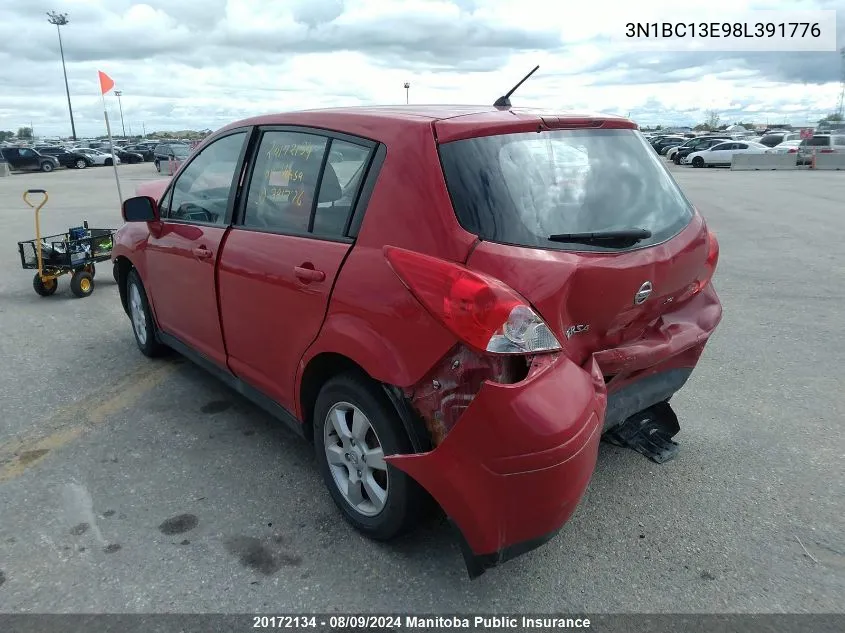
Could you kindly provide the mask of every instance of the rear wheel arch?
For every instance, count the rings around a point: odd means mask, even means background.
[[[363,368],[351,359],[341,354],[325,352],[315,356],[310,360],[302,373],[298,392],[299,400],[299,407],[306,437],[309,441],[313,441],[313,415],[318,395],[323,386],[331,379],[341,374],[350,373],[361,376],[368,380],[375,382]]]

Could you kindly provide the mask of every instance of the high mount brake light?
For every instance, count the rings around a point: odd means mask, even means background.
[[[384,247],[385,256],[392,268],[410,291],[428,310],[463,342],[481,351],[498,354],[529,354],[561,350],[560,343],[542,319],[519,294],[497,279],[437,258],[394,247]]]

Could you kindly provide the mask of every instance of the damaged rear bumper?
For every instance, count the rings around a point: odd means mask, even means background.
[[[551,364],[517,384],[485,383],[456,425],[437,448],[426,453],[393,456],[386,459],[412,477],[433,496],[462,535],[464,553],[470,575],[478,575],[488,568],[543,544],[553,536],[570,517],[584,493],[594,471],[606,405],[606,393],[602,374],[594,360],[587,372],[562,355]]]

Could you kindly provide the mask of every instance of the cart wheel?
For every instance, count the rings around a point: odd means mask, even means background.
[[[84,270],[77,270],[71,278],[70,285],[71,290],[75,296],[82,298],[86,297],[93,293],[94,285],[93,276]]]
[[[43,297],[53,295],[56,291],[58,286],[57,279],[53,278],[46,281],[42,280],[40,274],[36,273],[33,279],[33,288],[38,295]]]
[[[86,272],[87,272],[91,275],[92,279],[95,277],[96,273],[96,269],[94,264],[89,264],[91,265],[87,265],[82,269]]]

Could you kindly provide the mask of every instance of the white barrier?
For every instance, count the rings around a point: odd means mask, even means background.
[[[12,175],[11,174],[8,163],[5,161],[0,161],[0,177],[4,177]]]
[[[819,170],[845,170],[845,153],[819,153],[815,155],[814,169]]]
[[[731,170],[793,170],[797,169],[797,154],[734,154],[732,157]]]

